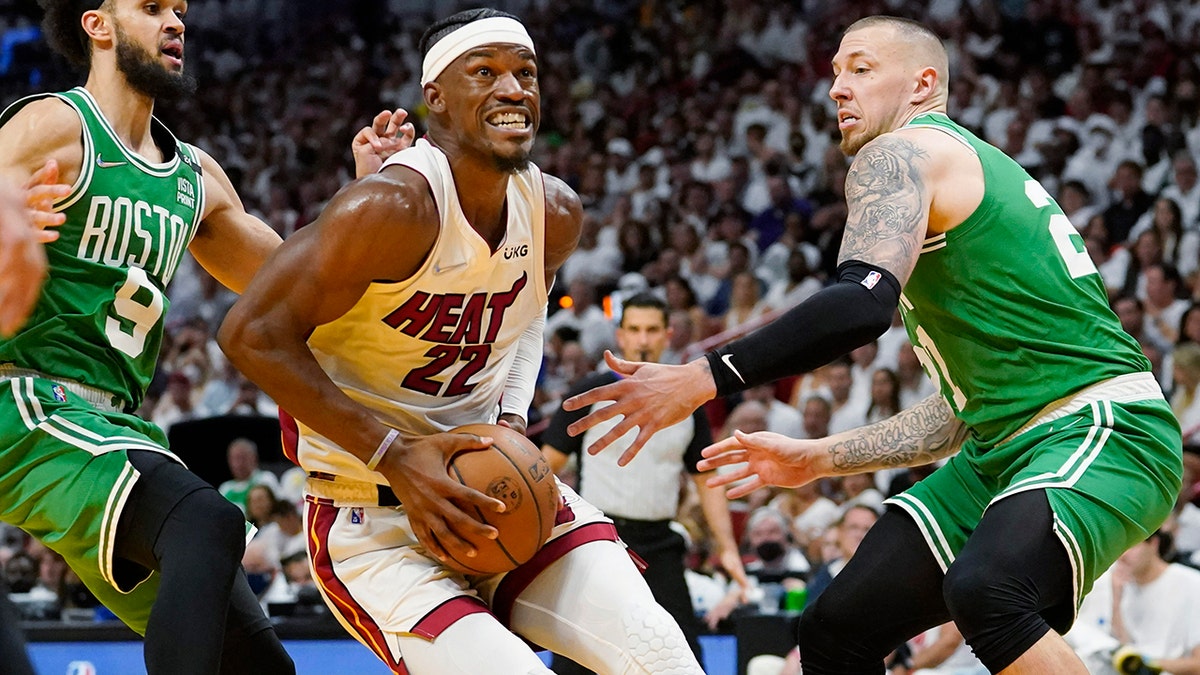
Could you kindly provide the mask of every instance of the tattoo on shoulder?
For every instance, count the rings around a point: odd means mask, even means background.
[[[840,252],[840,261],[855,259],[867,261],[891,270],[905,270],[910,268],[920,250],[927,215],[925,201],[926,188],[918,166],[927,159],[927,153],[908,139],[894,135],[883,135],[862,148],[848,171],[845,187],[849,211],[846,229]]]
[[[834,467],[841,473],[920,465],[945,457],[957,451],[966,437],[967,427],[956,418],[947,403],[938,396],[931,396],[911,408],[883,421],[862,428],[852,437],[834,444],[829,450]]]

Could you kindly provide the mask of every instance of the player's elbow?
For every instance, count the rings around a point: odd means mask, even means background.
[[[255,326],[256,318],[253,313],[247,310],[243,303],[238,302],[230,309],[217,332],[217,342],[222,351],[237,368],[245,373],[253,361],[253,354],[264,348],[265,336],[263,330],[257,330]]]

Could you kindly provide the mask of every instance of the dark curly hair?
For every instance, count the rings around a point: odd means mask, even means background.
[[[518,17],[503,11],[487,8],[478,8],[459,12],[436,22],[426,29],[419,42],[419,50],[423,58],[428,52],[430,47],[443,37],[467,24],[484,19],[501,17],[521,21]]]
[[[82,27],[80,19],[84,12],[97,9],[113,0],[37,0],[44,11],[42,30],[50,47],[64,58],[73,66],[85,72],[90,66],[91,50],[90,39]]]

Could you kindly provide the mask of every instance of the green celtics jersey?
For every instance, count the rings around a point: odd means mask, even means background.
[[[71,106],[82,120],[82,165],[72,192],[55,206],[67,216],[58,240],[46,246],[51,271],[33,314],[23,329],[11,339],[0,339],[0,362],[91,385],[120,397],[130,410],[139,406],[154,371],[162,337],[163,321],[169,303],[164,292],[198,226],[204,199],[198,151],[179,141],[156,119],[152,120],[152,134],[167,160],[152,164],[128,149],[116,134],[89,92],[79,87],[63,93],[38,95],[17,101],[0,116],[0,126],[30,101],[52,95]]]
[[[1042,186],[1013,160],[940,113],[920,115],[908,127],[933,127],[946,131],[972,149],[981,161],[985,184],[982,202],[970,217],[946,233],[928,237],[901,298],[901,313],[919,359],[959,418],[973,429],[977,445],[984,450],[1008,436],[1050,403],[1110,377],[1151,369],[1135,340],[1123,330],[1108,304],[1105,288],[1079,234]]]

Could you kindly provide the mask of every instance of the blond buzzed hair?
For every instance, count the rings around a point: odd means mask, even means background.
[[[938,89],[940,94],[944,95],[948,94],[949,72],[949,58],[941,37],[922,23],[907,18],[883,15],[876,15],[859,19],[846,28],[842,37],[854,31],[875,26],[886,26],[892,29],[898,41],[904,44],[910,63],[918,67],[932,67],[938,72]]]

